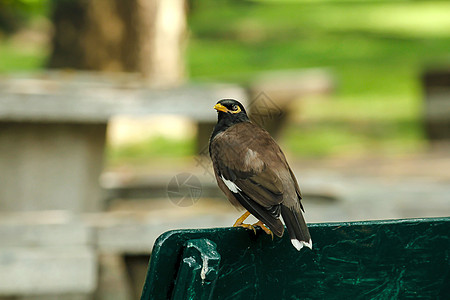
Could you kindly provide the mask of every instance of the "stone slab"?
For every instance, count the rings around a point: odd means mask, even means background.
[[[12,76],[0,78],[0,120],[15,121],[60,122],[78,122],[82,123],[97,122],[106,123],[111,116],[118,115],[134,115],[171,114],[187,116],[199,121],[213,121],[217,118],[211,107],[221,98],[235,98],[241,100],[245,105],[247,96],[244,90],[237,85],[217,84],[193,84],[167,89],[145,85],[141,79],[133,74],[127,74],[109,75],[85,72],[76,72],[52,71],[47,73],[35,74],[29,74],[25,76]]]
[[[59,293],[61,294],[74,293],[90,293],[95,290],[97,283],[97,261],[96,254],[93,248],[84,246],[64,247],[16,247],[0,248],[0,295],[33,295]]]
[[[60,246],[69,247],[92,244],[94,241],[94,233],[92,229],[69,214],[59,211],[43,211],[45,212],[5,213],[0,213],[0,249],[7,247],[39,247]]]
[[[282,108],[287,105],[292,101],[305,96],[316,95],[321,95],[331,93],[335,88],[335,80],[330,70],[324,69],[315,68],[311,69],[272,71],[262,73],[252,81],[249,88],[252,96],[252,100],[251,105],[256,108],[260,107],[265,108]]]
[[[233,224],[237,215],[228,213],[206,214],[201,213],[195,214],[176,214],[166,215],[164,210],[161,210],[159,215],[142,213],[125,213],[121,215],[112,213],[101,214],[92,214],[88,217],[87,223],[91,224],[96,231],[96,244],[98,251],[105,253],[149,254],[150,254],[154,243],[158,236],[164,232],[178,228],[201,228],[216,227],[221,224],[228,226],[227,224]]]
[[[84,124],[13,122],[0,121],[0,211],[57,210],[69,210],[77,212],[90,211],[98,211],[102,209],[101,192],[98,181],[102,168],[106,130],[106,124]],[[0,111],[7,110],[2,99],[0,94]],[[25,112],[31,112],[34,108],[25,106],[20,109]],[[46,103],[34,103],[45,108]]]

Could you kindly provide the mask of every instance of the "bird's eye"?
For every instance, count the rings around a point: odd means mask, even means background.
[[[233,105],[232,108],[233,111],[235,111],[239,108],[238,107],[237,105]]]

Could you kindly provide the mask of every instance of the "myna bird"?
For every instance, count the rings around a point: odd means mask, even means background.
[[[218,121],[212,133],[210,140],[209,149],[217,182],[220,188],[232,204],[240,208],[244,208],[246,212],[238,219],[234,225],[251,229],[256,232],[254,227],[258,226],[273,237],[272,233],[281,238],[284,232],[284,222],[289,233],[292,244],[299,251],[304,245],[312,249],[311,237],[303,216],[300,190],[296,179],[281,149],[268,132],[250,121],[242,104],[234,99],[222,99],[214,107],[218,113]],[[260,221],[252,225],[242,223],[251,214]]]

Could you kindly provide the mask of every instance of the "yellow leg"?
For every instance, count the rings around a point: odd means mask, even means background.
[[[249,224],[245,224],[243,223],[250,214],[251,213],[247,211],[239,218],[238,218],[233,226],[234,227],[241,227],[249,229],[252,229],[256,235],[256,230],[253,225]]]
[[[238,218],[233,226],[234,227],[240,226],[245,221],[248,216],[250,216],[250,212],[246,211],[240,218]]]
[[[258,221],[258,222],[252,225],[252,226],[256,226],[260,227],[264,232],[265,230],[265,233],[271,235],[272,241],[273,239],[273,234],[271,230],[264,224],[263,225],[262,221]]]

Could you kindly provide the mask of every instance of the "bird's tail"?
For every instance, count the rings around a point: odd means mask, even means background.
[[[290,236],[291,242],[295,248],[299,251],[305,246],[306,246],[312,249],[312,242],[310,234],[308,228],[304,219],[302,211],[300,209],[290,208],[286,206],[282,205],[281,208],[281,214]]]

